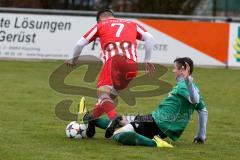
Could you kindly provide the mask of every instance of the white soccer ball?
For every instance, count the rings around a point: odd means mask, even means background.
[[[66,128],[66,136],[69,138],[79,138],[77,139],[85,138],[87,137],[86,133],[87,125],[85,124],[80,124],[75,121],[73,121],[69,123]]]

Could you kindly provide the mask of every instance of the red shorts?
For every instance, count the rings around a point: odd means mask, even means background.
[[[108,85],[113,86],[116,90],[120,90],[126,88],[131,80],[137,76],[138,68],[138,66],[136,62],[127,58],[127,57],[119,55],[116,55],[108,60],[103,67],[101,71],[98,79],[97,88],[102,87],[100,86]]]

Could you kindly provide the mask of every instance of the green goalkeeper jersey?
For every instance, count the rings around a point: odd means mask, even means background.
[[[190,102],[189,93],[186,84],[184,80],[180,80],[176,85],[169,94],[168,97],[163,100],[152,114],[153,117],[156,123],[162,132],[164,133],[170,138],[174,141],[176,141],[180,136],[186,127],[191,117],[192,113],[196,110],[204,109],[205,105],[203,100],[199,92],[197,85],[193,82],[193,84],[195,88],[198,92],[200,96],[200,100],[198,104],[193,104]]]

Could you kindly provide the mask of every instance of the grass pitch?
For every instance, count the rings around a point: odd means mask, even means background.
[[[217,159],[239,159],[240,141],[240,70],[214,69],[196,68],[193,75],[199,86],[207,104],[209,115],[207,134],[207,144],[203,145],[196,145],[191,142],[197,131],[198,122],[196,112],[181,138],[174,144],[175,148],[171,149],[151,148],[146,147],[126,146],[121,145],[113,141],[104,138],[104,131],[99,129],[96,135],[93,139],[74,140],[65,138],[65,128],[69,121],[60,120],[55,114],[55,105],[62,100],[67,99],[72,99],[75,103],[72,104],[71,111],[76,113],[76,106],[81,96],[65,95],[56,92],[49,87],[48,79],[50,75],[62,62],[34,62],[12,61],[0,61],[0,160],[44,160],[48,159],[55,160],[63,160],[68,159],[72,160],[99,159],[110,159],[114,160],[121,159],[163,159],[161,160],[188,159]],[[137,106],[133,107],[128,107],[121,99],[117,110],[121,113],[149,113],[154,110],[157,105],[165,95],[151,98],[137,99]],[[84,85],[93,88],[95,87],[95,83],[87,84],[81,82],[82,76],[85,73],[86,67],[82,67],[73,72],[66,80],[66,83],[70,83],[76,85]],[[175,82],[170,69],[162,78],[170,83],[174,84]],[[86,102],[89,107],[94,105],[95,101],[93,98],[86,97]]]

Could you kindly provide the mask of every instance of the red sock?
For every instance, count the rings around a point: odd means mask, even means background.
[[[110,120],[114,120],[115,119],[117,115],[114,104],[113,103],[109,101],[106,101],[102,103],[101,107],[102,109],[107,115]]]
[[[101,105],[97,104],[96,104],[93,111],[93,115],[94,119],[96,119],[100,117],[104,112],[103,107]]]

